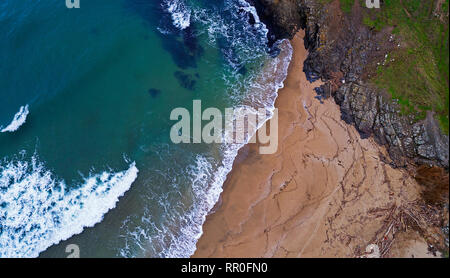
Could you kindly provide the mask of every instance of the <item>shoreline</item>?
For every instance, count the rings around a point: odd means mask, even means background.
[[[303,63],[307,56],[303,41],[304,31],[299,31],[291,42],[294,52],[283,88],[279,90],[275,105],[279,110],[279,144],[277,153],[270,155],[258,155],[258,144],[248,144],[241,148],[223,186],[223,191],[217,203],[208,215],[203,226],[203,232],[193,257],[351,257],[360,256],[368,245],[376,241],[385,219],[383,212],[394,206],[399,207],[418,198],[420,190],[418,185],[411,177],[401,170],[391,168],[386,160],[385,150],[370,139],[361,139],[355,128],[344,123],[340,118],[339,107],[330,99],[324,100],[322,104],[315,98],[316,94],[314,90],[320,83],[309,84],[303,71]],[[428,256],[423,239],[409,232],[403,240],[392,241],[390,247],[397,256],[409,256],[405,250],[414,250],[414,256]],[[411,245],[420,247],[410,249]]]

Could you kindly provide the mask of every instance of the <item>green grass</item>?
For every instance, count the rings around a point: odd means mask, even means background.
[[[392,27],[397,40],[401,40],[401,46],[390,54],[384,66],[380,65],[376,70],[376,74],[369,80],[380,88],[385,89],[390,93],[393,99],[397,99],[401,107],[401,114],[406,115],[413,115],[416,120],[424,119],[427,111],[434,111],[443,133],[449,134],[449,30],[447,13],[449,9],[449,0],[443,1],[440,14],[444,14],[443,21],[433,15],[437,0],[383,0],[380,9],[371,9],[365,8],[365,0],[357,0],[363,8],[363,24],[376,31],[380,31],[387,27]],[[355,0],[339,0],[341,8],[347,14],[351,12]],[[325,4],[332,2],[332,0],[319,0],[320,3]]]
[[[444,133],[448,134],[449,130],[448,108],[449,104],[449,49],[448,40],[449,36],[448,17],[444,16],[444,22],[432,15],[437,1],[415,0],[385,0],[380,9],[364,9],[363,23],[369,27],[379,31],[388,26],[394,26],[393,33],[401,40],[401,47],[390,54],[385,65],[378,66],[375,77],[371,80],[380,87],[386,89],[394,99],[398,100],[401,106],[401,114],[413,114],[417,120],[423,119],[428,110],[436,111],[436,117]],[[448,10],[449,1],[445,0],[441,8],[445,15]]]

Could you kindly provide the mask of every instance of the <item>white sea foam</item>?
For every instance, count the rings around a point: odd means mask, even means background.
[[[184,0],[166,0],[163,5],[164,5],[166,9],[171,15],[171,16],[174,26],[182,30],[187,28],[190,26],[191,14],[190,10],[183,1]]]
[[[246,0],[239,0],[239,4],[241,5],[241,8],[247,12],[251,13],[255,20],[255,24],[261,24],[261,22],[258,14],[257,13],[256,8],[248,3]]]
[[[137,177],[138,172],[135,163],[131,163],[128,170],[115,173],[104,172],[85,178],[83,183],[73,189],[69,189],[64,181],[56,179],[52,173],[34,155],[29,163],[20,159],[13,161],[0,160],[0,257],[35,257],[52,245],[82,232],[85,227],[91,227],[100,222],[105,214],[115,206],[119,199],[131,186]]]
[[[14,132],[20,128],[26,121],[27,117],[29,113],[29,106],[27,105],[25,106],[20,107],[20,109],[15,115],[11,123],[5,128],[1,129],[3,127],[0,127],[2,133],[7,132]]]
[[[215,12],[211,10],[202,8],[196,8],[192,10],[192,21],[205,25],[212,46],[215,47],[216,40],[220,37],[226,37],[230,47],[239,49],[246,52],[243,56],[250,60],[250,59],[254,58],[254,50],[249,44],[256,43],[247,40],[257,40],[257,44],[265,44],[267,40],[268,29],[266,27],[260,20],[255,8],[244,0],[224,0],[225,10],[220,13]],[[252,14],[255,20],[255,24],[253,26],[243,21],[248,21],[248,18],[243,18],[239,11],[239,9]],[[221,13],[229,13],[237,24],[228,24]],[[241,27],[246,30],[237,29]]]

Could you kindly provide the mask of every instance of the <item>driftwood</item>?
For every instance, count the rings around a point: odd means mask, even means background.
[[[381,228],[377,231],[371,240],[365,253],[357,254],[357,257],[374,257],[373,252],[379,252],[379,257],[389,257],[389,252],[399,233],[413,230],[417,232],[427,241],[430,251],[434,253],[447,247],[442,246],[445,236],[441,229],[445,218],[442,208],[426,204],[423,200],[415,200],[413,202],[399,206],[395,205],[385,208],[379,208],[369,211],[369,214],[377,218],[384,217],[384,223]]]

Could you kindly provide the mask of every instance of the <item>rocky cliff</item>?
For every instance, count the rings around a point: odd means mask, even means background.
[[[316,90],[319,98],[334,97],[335,101],[341,107],[342,119],[349,123],[354,124],[362,137],[374,136],[378,143],[386,146],[392,160],[391,164],[395,167],[406,167],[410,165],[430,165],[442,167],[448,170],[449,164],[449,137],[442,133],[431,111],[427,113],[426,119],[418,121],[411,116],[401,115],[398,103],[390,97],[387,93],[367,82],[375,65],[383,63],[389,52],[397,47],[398,43],[388,27],[380,31],[371,30],[362,23],[362,16],[358,10],[363,8],[354,4],[352,14],[344,14],[339,5],[339,1],[334,1],[325,5],[321,1],[307,0],[247,0],[255,6],[262,21],[266,23],[270,30],[269,37],[271,42],[284,38],[291,38],[299,28],[304,28],[306,32],[305,45],[310,54],[304,65],[306,75],[310,81],[321,79],[326,83]]]

